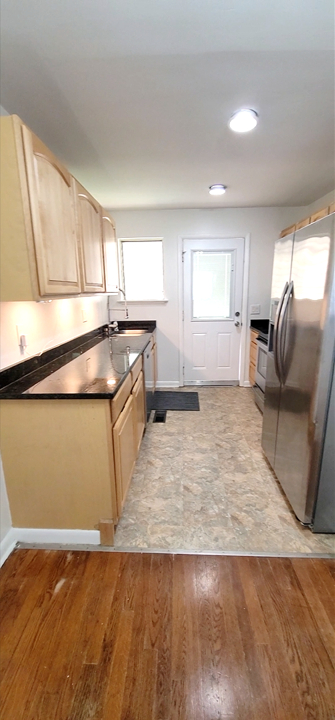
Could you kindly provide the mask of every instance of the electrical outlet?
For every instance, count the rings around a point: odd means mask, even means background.
[[[250,307],[250,314],[253,315],[260,314],[260,305],[258,304],[252,304]]]
[[[87,312],[85,308],[83,306],[82,311],[82,321],[83,323],[87,322]]]

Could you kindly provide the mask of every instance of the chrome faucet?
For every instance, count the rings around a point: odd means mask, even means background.
[[[124,307],[125,313],[125,319],[127,319],[129,318],[129,314],[127,305],[126,294],[124,290],[122,288],[118,287],[119,293],[120,291],[123,295],[124,297],[125,309]]]

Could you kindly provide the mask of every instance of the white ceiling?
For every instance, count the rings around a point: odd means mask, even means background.
[[[2,86],[1,103],[9,113],[18,113],[104,206],[112,208],[196,208],[213,207],[306,205],[334,188],[334,0],[170,0],[1,0],[2,53]],[[231,113],[243,106],[253,107],[261,116],[256,130],[246,135],[235,134],[226,126]],[[229,187],[222,199],[208,195],[208,185],[220,182]]]

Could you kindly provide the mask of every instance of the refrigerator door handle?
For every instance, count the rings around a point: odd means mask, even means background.
[[[280,373],[279,354],[279,342],[278,344],[279,336],[278,338],[279,332],[279,322],[284,299],[289,285],[290,284],[286,281],[277,309],[275,318],[274,329],[273,346],[273,350],[275,370],[277,376],[281,384],[282,381]]]
[[[282,306],[278,326],[278,361],[281,379],[282,384],[285,384],[284,352],[284,345],[285,337],[284,328],[286,328],[286,320],[289,303],[291,297],[293,293],[293,288],[294,284],[292,280],[288,286]]]

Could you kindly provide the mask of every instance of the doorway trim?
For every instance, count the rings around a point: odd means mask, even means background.
[[[179,342],[179,386],[183,388],[184,384],[183,364],[184,360],[183,303],[184,295],[183,250],[183,244],[184,240],[231,240],[243,237],[244,241],[243,273],[242,286],[242,301],[241,320],[242,324],[239,359],[239,386],[246,387],[250,387],[248,376],[250,344],[247,343],[247,335],[249,327],[248,303],[249,287],[250,240],[250,232],[243,236],[210,236],[206,235],[196,236],[178,236],[178,290]]]

